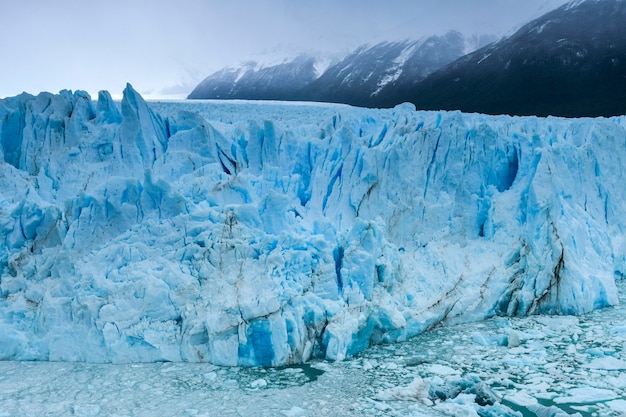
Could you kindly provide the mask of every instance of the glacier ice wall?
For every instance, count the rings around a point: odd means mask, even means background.
[[[374,343],[402,341],[442,322],[461,322],[493,316],[543,313],[578,314],[618,302],[614,280],[626,271],[624,230],[626,221],[622,160],[626,155],[625,119],[579,119],[496,117],[448,112],[416,112],[406,104],[389,111],[335,107],[332,116],[310,116],[301,123],[279,111],[266,120],[244,120],[251,104],[239,104],[241,122],[208,121],[197,109],[210,112],[219,103],[161,104],[157,113],[128,85],[120,107],[103,91],[95,104],[84,92],[16,96],[0,102],[0,359],[114,362],[145,361],[206,361],[227,365],[281,365],[321,357],[340,360]]]

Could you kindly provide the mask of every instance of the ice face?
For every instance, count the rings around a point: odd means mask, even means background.
[[[185,416],[257,416],[261,417],[290,416],[418,416],[422,417],[485,416],[511,417],[534,416],[623,417],[626,412],[626,372],[613,365],[626,360],[626,334],[622,323],[626,312],[626,281],[617,282],[621,305],[578,316],[495,317],[481,322],[439,326],[404,343],[372,346],[354,357],[340,362],[314,360],[306,364],[269,368],[220,367],[206,363],[152,363],[115,365],[58,362],[0,361],[0,416],[78,415],[83,416]],[[497,342],[508,337],[508,345]]]
[[[205,103],[149,105],[128,85],[119,110],[108,93],[101,93],[95,106],[85,92],[18,96],[0,101],[0,226],[4,242],[0,249],[0,358],[108,362],[169,361],[206,361],[226,365],[277,365],[302,362],[316,356],[340,361],[373,343],[402,341],[441,322],[467,322],[492,316],[543,313],[578,314],[618,302],[614,279],[625,271],[624,215],[621,158],[626,140],[623,118],[603,119],[513,118],[463,114],[456,112],[416,112],[408,105],[389,110],[369,110],[350,107]]]

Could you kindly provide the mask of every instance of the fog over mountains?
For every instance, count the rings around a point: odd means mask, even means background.
[[[418,109],[453,110],[491,114],[581,116],[609,116],[626,113],[626,31],[623,24],[626,20],[626,0],[581,0],[571,2],[528,23],[510,36],[489,44],[494,39],[489,37],[467,39],[458,31],[411,41],[385,42],[372,46],[363,46],[339,61],[323,67],[316,58],[304,55],[277,65],[261,67],[251,64],[237,68],[226,68],[207,77],[188,96],[192,99],[256,99],[334,102],[369,107],[391,107],[403,102],[413,102]]]
[[[277,64],[264,65],[249,61],[238,67],[228,67],[214,73],[201,82],[189,95],[189,99],[248,99],[334,102],[369,107],[387,107],[382,102],[394,96],[394,91],[399,88],[410,88],[434,71],[492,40],[490,36],[467,38],[458,32],[452,31],[444,35],[427,37],[422,39],[380,43],[372,46],[363,45],[342,59],[329,62],[327,58],[318,58],[304,54]]]

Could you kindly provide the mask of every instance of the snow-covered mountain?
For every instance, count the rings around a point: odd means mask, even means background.
[[[419,109],[443,109],[496,114],[580,116],[618,115],[626,113],[626,31],[623,26],[626,21],[626,0],[584,0],[571,2],[527,24],[511,36],[468,55],[434,73],[401,99],[415,103]]]
[[[319,76],[319,66],[322,61],[307,55],[300,55],[295,58],[277,64],[265,65],[260,65],[256,62],[251,61],[238,68],[229,67],[216,72],[205,79],[189,94],[188,98],[193,99],[254,99],[277,100],[292,100],[294,92],[301,89]]]
[[[626,190],[623,186],[626,119],[556,119],[497,117],[440,112],[417,112],[408,104],[384,111],[332,105],[185,102],[148,105],[129,85],[119,108],[107,92],[100,93],[96,106],[85,92],[18,96],[0,101],[0,359],[133,362],[138,361],[205,361],[229,365],[278,365],[306,361],[312,357],[342,359],[376,343],[401,341],[441,323],[463,322],[492,316],[543,313],[576,314],[617,303],[615,279],[626,274]]]
[[[429,74],[488,41],[491,37],[478,37],[466,38],[458,32],[450,32],[442,36],[432,36],[416,41],[385,42],[372,46],[363,46],[337,62],[331,63],[304,55],[278,64],[259,66],[253,62],[238,68],[227,68],[214,73],[201,82],[187,98],[194,99],[270,99],[334,102],[363,106],[381,107],[389,104],[380,97],[394,95],[386,91],[392,86],[394,90],[409,88]]]
[[[241,72],[254,74],[247,69],[225,70],[209,76],[188,98],[237,98],[297,100],[344,103],[368,107],[390,107],[403,102],[412,102],[421,110],[458,110],[491,114],[581,116],[607,116],[623,114],[626,110],[626,36],[623,23],[626,19],[626,0],[575,0],[534,20],[508,37],[485,46],[492,38],[472,38],[472,43],[456,32],[415,41],[387,42],[370,47],[361,47],[320,74],[308,69],[298,76],[298,82],[294,84],[291,66],[299,68],[299,63],[290,63],[285,67],[276,66],[265,72],[258,71],[248,80],[237,78]],[[266,93],[260,85],[278,85],[282,87],[280,94]],[[223,83],[224,73],[230,76]]]
[[[417,41],[385,42],[369,47],[360,48],[329,68],[318,78],[305,87],[299,94],[300,99],[310,101],[335,102],[367,107],[388,107],[399,103],[388,103],[386,97],[392,96],[397,89],[411,88],[429,74],[460,57],[473,46],[460,32],[450,32],[442,36],[432,36]]]

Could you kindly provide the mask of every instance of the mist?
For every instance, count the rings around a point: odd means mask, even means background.
[[[526,22],[562,4],[566,0],[482,0],[470,2],[465,0],[401,0],[333,1],[245,0],[219,1],[183,0],[175,2],[156,0],[85,2],[70,0],[43,2],[36,0],[0,3],[0,50],[3,58],[0,67],[0,97],[15,95],[24,91],[35,94],[41,91],[57,92],[63,89],[83,89],[94,95],[103,88],[119,95],[127,81],[146,96],[183,95],[210,73],[246,60],[275,60],[302,52],[339,56],[363,44],[440,34],[453,29],[468,35],[476,34],[505,35]]]

